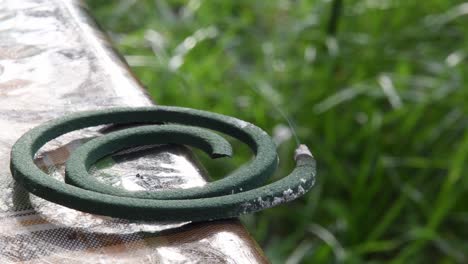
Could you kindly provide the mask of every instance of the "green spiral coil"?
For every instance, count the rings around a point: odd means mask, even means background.
[[[27,132],[14,145],[11,153],[10,168],[14,179],[30,192],[49,201],[74,209],[95,214],[128,219],[168,221],[200,221],[234,217],[268,208],[294,199],[306,193],[314,185],[316,170],[314,158],[305,145],[300,145],[295,153],[296,166],[290,174],[275,182],[264,185],[276,170],[278,159],[275,143],[263,130],[254,125],[235,118],[210,112],[186,108],[167,106],[157,106],[138,108],[114,108],[103,110],[79,112],[47,122]],[[246,144],[256,155],[251,161],[220,180],[208,183],[201,187],[155,191],[143,191],[131,192],[102,183],[88,173],[91,166],[101,158],[126,148],[152,144],[175,143],[188,145],[201,149],[213,158],[228,156],[232,155],[232,148],[225,139],[212,131],[220,132],[233,137]],[[65,133],[88,127],[106,124],[127,125],[136,123],[143,124],[154,124],[128,128],[110,133],[89,141],[76,149],[71,155],[66,164],[66,182],[61,182],[51,177],[38,168],[34,162],[35,153],[47,142]]]

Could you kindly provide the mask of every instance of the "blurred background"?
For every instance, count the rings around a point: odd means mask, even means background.
[[[277,178],[286,175],[294,166],[293,151],[296,146],[295,132],[301,143],[309,145],[317,160],[319,173],[316,185],[308,195],[294,202],[241,218],[273,263],[435,263],[468,263],[468,180],[466,176],[468,156],[468,87],[468,2],[447,0],[362,0],[358,1],[322,0],[235,1],[179,0],[88,0],[90,10],[158,104],[192,107],[235,116],[264,128],[277,141],[281,162]],[[201,159],[215,179],[236,168],[250,158],[250,153],[240,147],[232,160],[212,161],[200,154]]]

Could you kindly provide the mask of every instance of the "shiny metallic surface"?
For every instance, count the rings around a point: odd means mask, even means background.
[[[143,106],[152,104],[139,83],[107,42],[105,37],[96,27],[81,2],[68,0],[0,0],[0,138],[0,251],[0,263],[237,263],[266,263],[266,258],[238,220],[230,220],[199,223],[162,223],[129,221],[87,214],[50,203],[27,193],[13,181],[9,169],[10,148],[21,135],[36,125],[71,112],[117,106]],[[206,184],[205,175],[193,156],[185,147],[161,145],[128,150],[102,160],[91,171],[103,182],[131,190],[155,190],[165,188],[186,188]],[[110,126],[100,126],[86,129],[67,134],[48,143],[36,156],[37,165],[59,180],[63,180],[63,165],[71,151],[85,141],[117,128]]]

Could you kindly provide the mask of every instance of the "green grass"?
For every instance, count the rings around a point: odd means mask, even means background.
[[[280,109],[294,120],[300,140],[311,148],[317,159],[319,172],[317,184],[309,194],[298,201],[243,218],[245,224],[274,263],[359,263],[363,262],[426,263],[468,263],[468,180],[467,176],[468,150],[468,87],[468,5],[458,1],[429,0],[425,1],[397,1],[383,0],[345,1],[336,39],[326,34],[331,5],[330,1],[205,1],[201,0],[181,1],[88,1],[92,11],[158,104],[198,108],[235,116],[259,125],[271,134],[287,124],[276,109]],[[292,138],[280,144],[281,167],[278,176],[285,175],[293,166],[292,153],[296,143]],[[220,175],[235,168],[249,157],[243,150],[229,163],[206,162],[208,169]]]

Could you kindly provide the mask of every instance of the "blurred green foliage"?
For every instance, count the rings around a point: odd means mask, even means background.
[[[468,50],[468,3],[448,0],[404,1],[379,0],[345,1],[335,37],[328,35],[327,30],[332,2],[324,0],[236,1],[178,0],[124,0],[118,1],[88,0],[91,10],[157,103],[198,108],[235,116],[259,125],[280,141],[281,171],[278,176],[286,174],[293,167],[292,154],[295,144],[278,109],[294,119],[299,139],[311,148],[317,159],[319,171],[317,185],[307,196],[297,201],[244,218],[244,222],[273,263],[378,263],[382,262],[407,263],[468,263],[468,221],[467,202],[468,116],[467,62]],[[224,163],[208,162],[208,169],[220,175],[234,169],[249,157],[242,149],[240,156]]]

